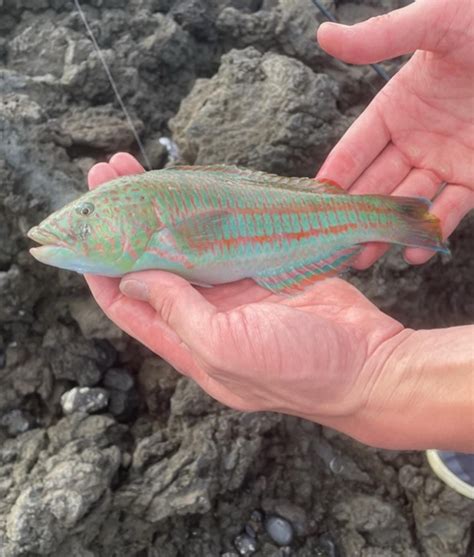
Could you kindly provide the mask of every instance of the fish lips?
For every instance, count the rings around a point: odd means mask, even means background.
[[[76,249],[58,237],[52,232],[40,225],[34,227],[28,231],[27,236],[38,243],[42,246],[30,248],[30,254],[37,260],[42,263],[58,268],[77,272],[81,274],[90,273],[113,277],[121,276],[124,274],[106,261],[98,261],[85,255],[78,253]]]
[[[41,226],[35,226],[28,231],[27,236],[34,241],[42,245],[38,247],[34,247],[30,249],[30,254],[36,259],[42,263],[62,268],[70,268],[71,263],[76,256],[74,250],[52,232]]]
[[[65,246],[64,242],[63,242],[52,232],[41,226],[36,226],[27,231],[27,236],[34,241],[44,246],[49,245],[61,246]]]

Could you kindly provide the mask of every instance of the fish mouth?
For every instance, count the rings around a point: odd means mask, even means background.
[[[27,236],[34,241],[44,246],[65,246],[65,243],[58,238],[54,233],[40,226],[35,226],[27,232]]]
[[[53,232],[40,224],[30,229],[27,233],[27,237],[41,245],[30,248],[29,253],[37,260],[46,264],[62,268],[71,268],[71,263],[77,257],[73,248],[68,243],[61,239]]]

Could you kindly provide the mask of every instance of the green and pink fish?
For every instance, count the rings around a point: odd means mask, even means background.
[[[195,284],[214,285],[249,278],[273,292],[291,294],[304,289],[318,280],[339,274],[348,267],[364,243],[376,241],[419,247],[442,252],[448,251],[442,241],[438,219],[428,212],[429,202],[423,199],[370,195],[350,195],[334,183],[306,178],[290,178],[224,165],[204,167],[179,167],[118,178],[88,193],[54,213],[28,232],[28,237],[43,245],[31,249],[32,255],[43,263],[70,270],[116,277],[135,271],[159,269],[179,274]]]

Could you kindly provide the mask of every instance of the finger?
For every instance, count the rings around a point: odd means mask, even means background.
[[[391,191],[392,195],[401,196],[418,196],[432,199],[440,187],[440,179],[436,174],[428,170],[416,169],[412,169],[406,177],[400,182],[398,186]],[[372,265],[382,256],[387,252],[390,246],[384,243],[369,243],[359,256],[355,259],[353,267],[359,270],[363,270],[368,268]]]
[[[365,270],[371,266],[390,249],[390,244],[379,242],[370,242],[365,245],[362,251],[354,260],[352,267],[358,270]]]
[[[95,164],[89,171],[88,176],[88,181],[89,189],[94,189],[100,185],[107,182],[112,180],[118,177],[118,175],[114,168],[107,163],[100,162],[102,163]]]
[[[448,185],[435,200],[430,211],[434,215],[438,216],[441,222],[441,226],[443,239],[448,238],[455,229],[459,223],[470,211],[474,209],[474,192],[469,188],[458,185]],[[429,260],[434,254],[433,252],[416,248],[408,248],[405,252],[405,257],[408,262],[414,264],[422,264]]]
[[[412,165],[401,151],[394,145],[391,142],[380,154],[355,182],[350,188],[350,193],[359,194],[389,194],[401,183],[409,173]]]
[[[332,23],[324,23],[318,28],[317,39],[319,44],[326,52],[346,62],[356,64],[366,64],[378,62],[413,52],[418,49],[433,50],[438,46],[440,36],[444,32],[442,28],[443,22],[436,21],[444,3],[439,2],[440,6],[436,6],[436,2],[429,6],[424,2],[418,1],[400,9],[367,20],[350,26]]]
[[[203,356],[204,348],[208,346],[212,330],[212,321],[217,309],[203,297],[190,283],[178,276],[170,273],[159,271],[145,271],[138,273],[131,273],[123,278],[120,285],[121,292],[129,297],[149,302],[167,325],[174,331],[191,350]]]
[[[408,175],[392,192],[393,195],[399,196],[424,197],[431,200],[439,190],[441,186],[441,179],[437,174],[431,171],[423,169],[412,169]]]
[[[196,364],[189,351],[178,336],[164,323],[160,319],[156,312],[149,304],[126,297],[119,290],[120,279],[113,279],[99,276],[87,275],[86,279],[94,297],[100,307],[113,322],[128,334],[168,361],[176,369],[186,375],[192,376],[196,371]]]
[[[128,153],[120,152],[113,155],[110,160],[109,163],[119,176],[124,176],[132,174],[136,174],[145,172],[144,168],[137,160],[137,159]]]
[[[122,279],[120,287],[123,293],[134,298],[146,298],[149,303],[129,298],[129,303],[134,304],[129,316],[124,314],[125,304],[115,302],[116,308],[108,308],[116,322],[123,319],[126,329],[131,327],[124,322],[132,316],[134,323],[132,335],[139,339],[137,332],[146,338],[150,330],[155,331],[158,323],[164,333],[165,341],[169,342],[166,327],[182,340],[190,350],[184,355],[180,353],[177,360],[177,356],[171,357],[176,346],[171,339],[173,350],[167,350],[164,343],[161,354],[174,366],[185,370],[208,394],[227,405],[240,410],[247,411],[254,410],[255,406],[234,393],[217,379],[211,377],[197,361],[203,359],[206,363],[205,355],[212,329],[211,321],[216,309],[204,299],[198,291],[182,278],[165,272],[145,272],[129,274]],[[153,322],[152,311],[157,320],[157,313],[160,319]]]
[[[317,178],[325,178],[333,180],[346,189],[350,188],[356,180],[386,147],[390,140],[390,134],[377,108],[377,98],[375,98],[362,114],[355,121],[330,153],[317,174]]]

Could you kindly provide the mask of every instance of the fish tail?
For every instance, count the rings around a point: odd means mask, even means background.
[[[386,239],[391,242],[401,244],[406,246],[423,248],[443,253],[450,254],[449,248],[443,240],[439,218],[430,213],[431,202],[427,198],[419,197],[371,196],[373,198],[378,198],[382,205],[395,217],[397,222],[395,226],[391,228],[390,237]]]

